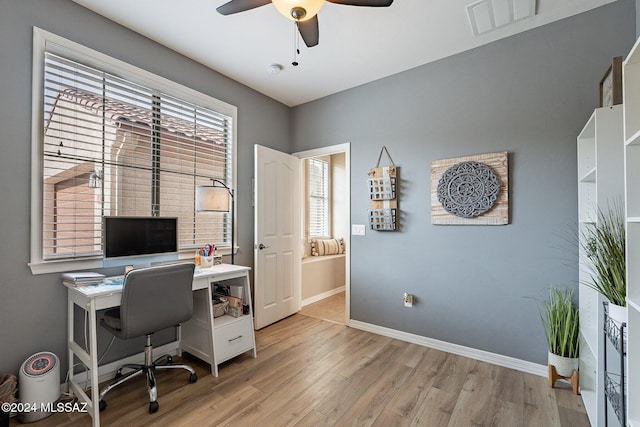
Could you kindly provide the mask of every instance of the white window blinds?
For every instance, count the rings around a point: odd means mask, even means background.
[[[200,213],[195,211],[195,186],[211,184],[210,178],[218,178],[232,188],[233,168],[232,118],[172,94],[164,93],[160,88],[148,87],[46,51],[44,61],[44,108],[42,164],[42,260],[102,255],[102,216],[149,216],[178,217],[180,249],[200,247],[207,243],[228,247],[231,239],[230,213]]]
[[[325,160],[314,158],[307,159],[308,205],[308,233],[310,238],[317,237],[326,237],[330,236],[329,212],[329,163]]]

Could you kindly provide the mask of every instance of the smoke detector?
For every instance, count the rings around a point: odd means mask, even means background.
[[[283,68],[283,66],[279,64],[274,63],[267,66],[267,70],[269,74],[273,74],[273,75],[277,74],[281,72]]]

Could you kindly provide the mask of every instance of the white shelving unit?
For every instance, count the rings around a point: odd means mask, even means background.
[[[627,336],[627,403],[628,411],[627,415],[628,425],[640,427],[640,406],[637,401],[640,397],[640,366],[632,361],[640,361],[640,264],[638,260],[640,256],[640,51],[640,40],[636,42],[623,65],[623,98],[625,100],[624,111],[625,163],[625,198],[627,237],[627,307],[628,313]]]
[[[577,138],[578,201],[579,234],[581,239],[584,229],[597,221],[598,210],[607,210],[612,204],[621,202],[624,191],[624,173],[621,167],[624,158],[623,149],[623,105],[596,109]],[[590,280],[589,267],[585,262],[586,257],[580,248],[579,291],[580,329],[580,385],[581,393],[591,424],[595,426],[604,425],[604,384],[603,380],[604,370],[603,360],[604,342],[602,333],[604,317],[601,295],[583,283]]]

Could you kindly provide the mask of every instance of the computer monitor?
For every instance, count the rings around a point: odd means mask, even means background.
[[[177,218],[171,217],[139,217],[105,216],[103,221],[104,253],[105,258],[174,253],[178,252],[178,229]]]

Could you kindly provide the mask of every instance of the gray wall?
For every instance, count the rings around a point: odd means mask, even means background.
[[[351,142],[351,223],[366,224],[369,203],[366,184],[368,170],[375,165],[381,145],[386,145],[393,159],[400,168],[401,184],[400,196],[401,226],[400,232],[367,232],[366,237],[351,236],[351,309],[352,319],[546,365],[546,346],[535,299],[544,299],[549,284],[577,285],[576,245],[569,240],[577,225],[576,137],[598,103],[598,83],[613,56],[626,55],[635,40],[635,1],[623,0],[589,12],[294,108],[292,120],[293,152],[345,142]],[[502,151],[509,151],[510,224],[505,226],[435,226],[430,224],[430,164],[431,160]],[[418,302],[412,309],[402,308],[403,291],[415,294]]]
[[[571,261],[564,234],[573,230],[576,222],[575,138],[596,105],[598,81],[613,56],[627,54],[635,37],[635,2],[622,0],[606,7],[293,109],[286,107],[87,10],[68,0],[0,0],[0,198],[0,326],[0,372],[17,372],[21,361],[36,351],[51,350],[61,357],[66,368],[66,294],[57,274],[33,276],[27,266],[29,258],[31,83],[32,26],[37,26],[238,106],[238,226],[240,250],[237,263],[253,265],[251,187],[254,142],[290,153],[343,142],[352,142],[352,223],[366,223],[367,200],[365,178],[384,143],[401,169],[402,232],[369,234],[352,239],[352,316],[358,320],[545,364],[544,344],[535,303],[526,297],[542,298],[549,283],[574,283],[578,267]],[[510,151],[511,225],[499,227],[431,226],[428,210],[430,160],[501,150]],[[401,308],[401,296],[405,290],[416,294],[419,302],[412,310]],[[112,351],[116,355],[130,350],[117,344]]]
[[[240,264],[253,266],[253,211],[251,205],[251,180],[253,173],[253,144],[257,143],[284,151],[289,151],[290,108],[279,103],[91,12],[69,0],[0,0],[0,132],[0,198],[0,240],[2,244],[0,256],[0,372],[17,372],[22,361],[37,351],[53,351],[62,359],[64,372],[66,365],[66,289],[61,285],[58,274],[33,276],[27,266],[29,259],[30,199],[32,26],[36,26],[207,94],[238,107],[238,182],[236,193],[240,252],[235,261]],[[108,359],[134,348],[138,351],[145,344],[139,343],[116,343]]]

